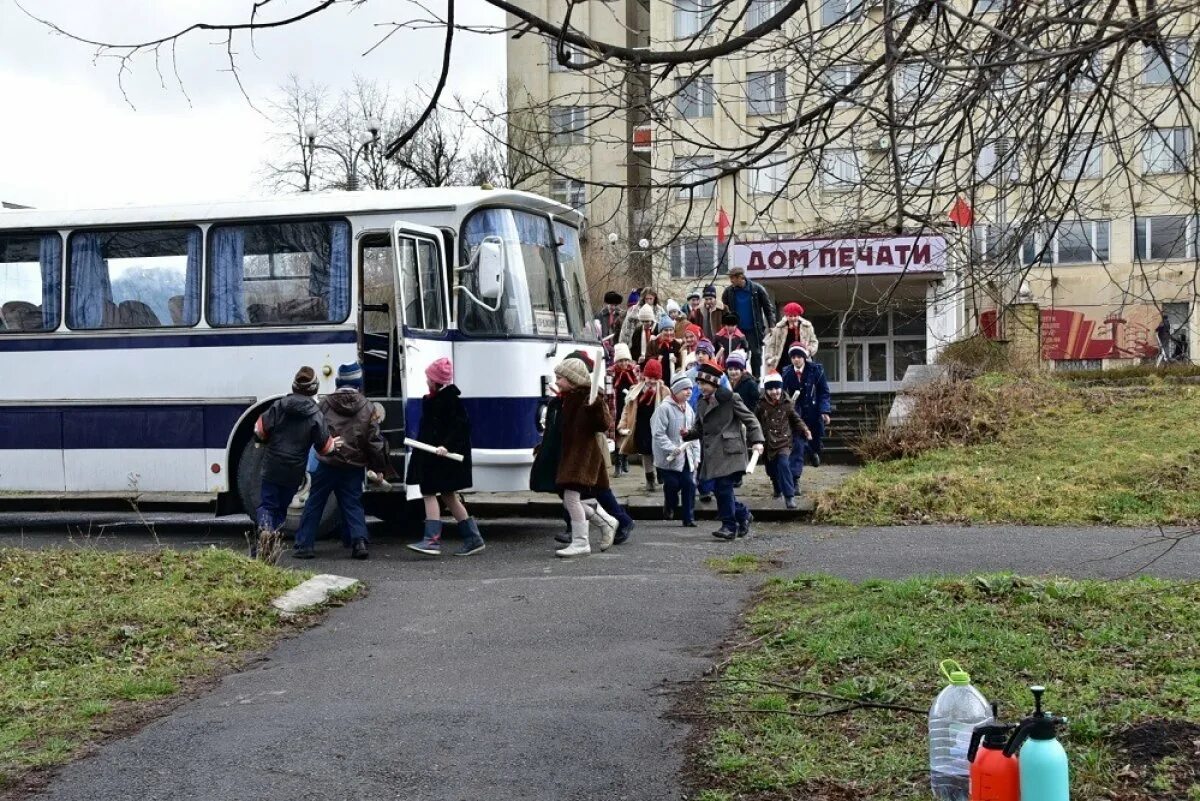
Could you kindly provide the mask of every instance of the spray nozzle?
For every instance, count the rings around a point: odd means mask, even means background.
[[[967,756],[968,762],[974,762],[978,749],[981,744],[989,750],[999,750],[1005,747],[1013,730],[1017,728],[1016,724],[1004,724],[999,721],[998,707],[997,703],[992,703],[992,722],[977,725],[972,733]]]
[[[1033,685],[1030,689],[1035,699],[1035,710],[1033,714],[1022,721],[1004,748],[1004,755],[1009,756],[1016,754],[1026,738],[1041,740],[1055,739],[1057,726],[1067,724],[1066,718],[1047,714],[1042,707],[1042,697],[1046,687]]]

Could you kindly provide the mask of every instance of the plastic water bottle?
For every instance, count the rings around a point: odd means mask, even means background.
[[[988,702],[981,693],[970,684],[970,677],[954,660],[944,660],[939,667],[950,682],[939,694],[932,705],[929,714],[929,736],[931,785],[934,797],[940,801],[969,801],[969,768],[968,753],[973,732],[977,725],[990,722],[991,718]]]

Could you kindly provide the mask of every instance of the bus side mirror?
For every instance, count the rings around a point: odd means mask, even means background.
[[[455,291],[460,292],[481,308],[489,312],[495,313],[499,310],[504,292],[504,281],[506,257],[503,240],[497,236],[488,236],[480,244],[468,264],[463,267],[456,268],[456,272],[475,272],[479,295],[477,296],[460,283],[455,286]],[[493,302],[490,306],[485,300]]]
[[[502,297],[504,288],[505,258],[503,243],[497,238],[489,238],[481,243],[476,255],[477,286],[481,297],[490,301],[495,301]]]

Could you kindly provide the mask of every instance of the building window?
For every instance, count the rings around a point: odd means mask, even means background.
[[[821,7],[821,21],[822,27],[829,27],[847,21],[857,20],[862,15],[862,0],[823,0]]]
[[[785,79],[783,70],[747,73],[746,85],[748,110],[748,115],[768,115],[781,113],[784,109],[785,95]]]
[[[718,7],[717,0],[675,0],[674,21],[675,39],[681,39],[695,37],[707,28]]]
[[[1190,162],[1191,140],[1191,129],[1187,127],[1153,128],[1147,131],[1142,150],[1143,160],[1143,173],[1148,174],[1164,174],[1185,172]]]
[[[1135,218],[1135,258],[1153,260],[1192,259],[1196,257],[1197,249],[1196,217],[1189,215],[1167,215],[1163,216],[1143,217]]]
[[[1002,138],[981,146],[976,161],[976,171],[978,179],[997,185],[1002,185],[1019,179],[1020,166],[1019,149],[1012,139]]]
[[[548,63],[550,72],[571,72],[571,67],[561,62],[558,56],[558,40],[550,40],[548,44]],[[570,43],[564,42],[562,48],[567,60],[568,64],[575,65],[583,63],[586,59],[583,50],[577,46]]]
[[[984,261],[991,264],[1012,263],[1019,256],[1027,263],[1032,260],[1031,252],[1025,245],[1032,245],[1033,241],[1032,237],[1027,237],[1024,243],[1018,244],[1017,233],[1011,226],[991,225],[981,225],[974,226],[973,234],[977,251]],[[1035,250],[1032,255],[1037,255]]]
[[[746,16],[746,28],[750,29],[760,26],[779,13],[782,7],[782,0],[749,0]]]
[[[584,142],[584,132],[587,122],[586,107],[580,106],[550,106],[550,131],[554,144],[577,144]]]
[[[975,0],[974,10],[978,13],[998,12],[1003,10],[1007,0]]]
[[[714,273],[717,261],[717,245],[715,237],[700,237],[695,239],[677,241],[670,246],[670,275],[672,279],[697,278]]]
[[[585,184],[581,181],[569,178],[551,178],[550,183],[550,189],[549,194],[551,198],[574,209],[579,210],[583,209],[587,202],[587,189]]]
[[[910,188],[929,187],[933,185],[941,152],[940,146],[934,145],[924,145],[920,146],[906,146],[898,149],[898,160],[901,166],[904,183]]]
[[[62,268],[62,241],[59,233],[0,235],[0,333],[9,332],[52,331],[58,327]]]
[[[1105,262],[1109,259],[1110,225],[1106,220],[1090,221],[1062,221],[1053,231],[1053,237],[1048,241],[1046,232],[1039,232],[1026,238],[1022,245],[1022,262],[1028,266],[1038,260],[1044,263],[1061,264],[1088,264]]]
[[[1166,56],[1166,60],[1157,47],[1148,45],[1144,49],[1144,69],[1141,76],[1143,85],[1166,85],[1175,82],[1186,83],[1190,75],[1190,43],[1185,39],[1172,38],[1162,42],[1162,50]]]
[[[1065,160],[1061,177],[1065,180],[1084,180],[1101,178],[1102,168],[1102,146],[1094,141],[1091,133],[1080,135],[1070,143],[1066,149]]]
[[[683,184],[690,184],[697,181],[706,181],[694,186],[681,186],[677,192],[677,197],[682,198],[694,197],[699,198],[712,198],[714,194],[716,171],[712,156],[699,156],[686,158],[680,157],[675,159],[673,165],[675,180]]]
[[[936,85],[936,70],[930,65],[925,62],[910,62],[898,66],[895,73],[895,85],[896,101],[900,103],[913,103],[930,100],[934,97]]]
[[[822,75],[822,84],[830,97],[843,97],[838,102],[844,104],[851,104],[857,100],[861,93],[861,87],[857,87],[847,94],[843,91],[860,76],[862,69],[860,65],[852,64],[834,65],[827,68]]]
[[[789,161],[786,152],[781,151],[772,153],[764,159],[764,165],[750,170],[750,193],[756,195],[775,195],[782,191],[788,184],[793,166]]]
[[[201,233],[196,227],[78,232],[69,239],[69,255],[67,323],[71,329],[152,328],[195,326],[200,319]]]
[[[711,117],[713,113],[713,93],[711,76],[695,76],[689,79],[676,78],[675,86],[676,92],[675,99],[676,109],[678,116],[685,119],[706,118]]]
[[[823,153],[821,159],[821,184],[823,188],[831,190],[843,190],[851,188],[859,183],[861,178],[861,168],[857,152],[851,149],[830,149]]]
[[[208,270],[208,322],[214,326],[265,325],[285,325],[344,322],[350,314],[350,228],[346,222],[312,222],[212,226],[209,233]]]

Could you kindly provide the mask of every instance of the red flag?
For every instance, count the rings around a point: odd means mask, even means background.
[[[731,222],[729,217],[723,207],[719,209],[716,219],[716,234],[718,245],[723,245],[730,234]]]
[[[949,220],[953,223],[960,227],[970,227],[974,221],[972,208],[961,198],[957,198],[949,214]]]

